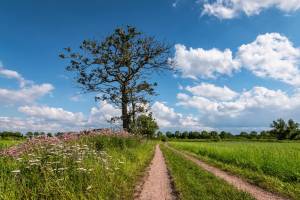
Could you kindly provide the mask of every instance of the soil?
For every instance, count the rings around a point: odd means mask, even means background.
[[[156,146],[156,147],[154,156],[149,168],[149,170],[147,176],[145,176],[145,179],[141,188],[138,195],[136,195],[135,199],[138,200],[173,200],[177,199],[176,196],[173,191],[171,181],[163,155],[159,147],[159,145]]]

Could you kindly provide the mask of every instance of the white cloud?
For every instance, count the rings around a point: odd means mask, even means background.
[[[32,104],[38,99],[46,95],[51,93],[51,91],[55,88],[50,84],[46,83],[38,85],[39,84],[35,84],[31,81],[25,79],[22,75],[15,71],[3,68],[0,64],[0,76],[10,79],[14,79],[18,81],[20,85],[20,88],[16,89],[12,89],[0,88],[0,102],[8,105],[21,104]]]
[[[232,56],[232,52],[228,49],[223,52],[217,49],[205,50],[201,48],[194,49],[192,48],[188,49],[183,45],[175,44],[175,55],[172,59],[182,75],[182,77],[197,79],[198,78],[215,78],[219,75],[230,75],[242,68],[244,68],[252,72],[256,76],[264,78],[270,78],[298,87],[300,86],[300,70],[299,66],[300,62],[300,48],[294,46],[292,42],[286,37],[278,33],[265,33],[267,34],[258,35],[256,39],[251,43],[242,45],[239,47],[235,57]]]
[[[58,121],[61,123],[67,123],[76,124],[79,126],[84,124],[85,122],[84,116],[81,112],[75,113],[68,111],[65,110],[61,108],[56,108],[45,106],[23,106],[18,108],[18,110],[23,113],[31,117],[43,119],[53,121]]]
[[[151,108],[152,113],[153,111],[153,116],[156,120],[160,128],[176,128],[183,129],[181,128],[195,129],[199,129],[204,126],[202,126],[198,119],[190,115],[191,116],[184,116],[183,114],[175,112],[174,109],[167,106],[164,103],[160,102],[155,102]]]
[[[237,16],[238,13],[237,12],[234,8],[227,7],[220,3],[215,3],[211,4],[204,4],[203,7],[202,15],[206,15],[205,14],[209,15],[214,16],[221,19],[231,19]]]
[[[202,113],[209,115],[226,115],[230,117],[236,117],[249,109],[258,108],[267,109],[271,109],[269,108],[280,110],[291,109],[295,107],[300,105],[300,103],[296,103],[296,94],[289,96],[284,92],[280,90],[274,90],[268,89],[264,87],[260,87],[256,86],[250,90],[239,93],[234,92],[236,97],[237,98],[231,99],[222,99],[218,98],[209,99],[206,94],[202,95],[202,93],[195,93],[191,96],[184,93],[178,93],[177,97],[179,101],[178,105],[186,106],[187,107],[196,108]]]
[[[226,86],[222,87],[218,87],[212,84],[204,83],[199,84],[201,85],[192,86],[194,87],[188,86],[187,85],[186,90],[190,92],[194,95],[205,97],[211,99],[223,100],[224,101],[231,100],[237,96],[238,94],[234,91],[230,89]]]
[[[202,15],[207,15],[214,16],[221,19],[231,19],[237,17],[240,13],[244,13],[248,16],[259,15],[263,10],[274,7],[286,13],[289,13],[300,9],[300,0],[215,0],[217,1],[210,2],[204,1]]]
[[[201,48],[194,49],[192,48],[187,49],[184,45],[176,44],[175,47],[175,55],[173,60],[177,69],[181,72],[183,77],[186,77],[196,79],[199,77],[204,78],[214,78],[218,75],[231,75],[235,71],[239,70],[240,66],[238,62],[233,59],[231,50],[227,49],[223,51],[216,49],[205,50]]]
[[[46,95],[51,93],[51,91],[55,88],[50,84],[43,84],[39,85],[33,85],[19,89],[15,90],[6,89],[0,88],[0,102],[1,102],[8,105],[19,104],[31,104],[35,102],[38,99]]]
[[[71,96],[69,99],[74,102],[78,102],[83,101],[83,99],[82,95],[78,94]]]
[[[18,108],[18,111],[26,115],[26,118],[14,117],[0,117],[0,130],[15,130],[24,132],[27,131],[53,131],[51,132],[60,131],[75,131],[84,129],[95,128],[100,128],[109,127],[113,126],[107,122],[112,118],[110,117],[118,116],[120,115],[120,111],[107,102],[103,101],[96,107],[92,107],[87,118],[83,113],[79,112],[75,113],[70,111],[65,110],[62,108],[58,108],[46,106],[22,106]]]
[[[26,132],[27,131],[41,131],[50,132],[66,130],[72,130],[72,127],[61,126],[61,124],[53,122],[50,123],[44,120],[35,118],[27,118],[25,119],[17,117],[0,117],[0,130],[5,130]]]
[[[20,86],[20,87],[24,87],[27,82],[18,72],[11,70],[3,68],[1,62],[0,64],[0,76],[2,76],[9,79],[15,79],[19,82]]]
[[[105,101],[101,101],[98,107],[92,107],[88,121],[88,125],[89,124],[93,126],[107,126],[112,118],[113,117],[117,117],[121,115],[121,111],[112,105]]]
[[[269,77],[296,86],[300,86],[300,73],[299,69],[300,53],[300,49],[294,47],[287,37],[283,36],[278,33],[268,33],[263,35],[259,35],[256,40],[249,44],[242,45],[238,50],[237,57],[243,66],[254,73],[256,76],[263,77]]]
[[[190,95],[183,91],[177,95],[178,102],[177,105],[199,111],[197,117],[205,124],[208,126],[219,127],[225,126],[238,127],[242,126],[247,127],[253,126],[262,127],[266,127],[273,120],[281,117],[284,118],[293,118],[299,121],[300,119],[300,101],[299,103],[300,92],[296,89],[293,94],[289,95],[281,90],[274,90],[263,87],[256,86],[251,89],[243,91],[239,93],[235,92],[238,95],[231,99],[224,99],[207,97],[207,94],[197,93],[193,93]],[[187,86],[185,92],[190,92],[187,90]]]

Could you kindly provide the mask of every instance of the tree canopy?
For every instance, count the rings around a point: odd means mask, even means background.
[[[146,111],[151,96],[156,94],[153,88],[158,84],[149,81],[152,74],[173,69],[169,60],[170,54],[170,49],[169,45],[158,41],[153,37],[146,36],[133,27],[129,26],[125,28],[116,28],[113,33],[108,36],[101,41],[93,40],[84,40],[79,47],[79,51],[75,52],[70,48],[65,48],[65,52],[60,55],[61,58],[69,60],[69,65],[66,67],[67,71],[75,72],[75,78],[77,83],[84,92],[97,92],[96,100],[108,101],[121,109],[122,114],[113,119],[121,119],[123,123],[123,128],[130,131],[130,124],[135,121],[137,115]]]

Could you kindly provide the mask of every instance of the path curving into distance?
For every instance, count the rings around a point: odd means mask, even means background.
[[[240,178],[239,177],[228,173],[215,167],[208,164],[196,158],[188,153],[184,153],[171,147],[168,145],[166,145],[168,148],[177,153],[183,156],[187,159],[190,160],[205,170],[220,178],[224,180],[235,187],[240,190],[248,193],[258,200],[287,200],[287,198],[284,198],[272,193],[265,190],[259,187],[249,183],[246,181]]]
[[[171,182],[163,155],[159,147],[159,145],[156,145],[155,154],[151,163],[148,175],[146,178],[144,183],[140,192],[135,199],[136,200],[175,200],[176,198],[172,190]]]

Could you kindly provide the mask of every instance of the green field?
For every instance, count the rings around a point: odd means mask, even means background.
[[[63,143],[42,145],[32,152],[17,158],[5,157],[0,157],[0,200],[35,199],[132,199],[136,183],[146,167],[149,163],[153,155],[155,142],[141,140],[134,138],[125,138],[111,137],[96,136],[92,137],[83,137],[77,140]]]
[[[0,139],[0,149],[6,148],[20,143],[24,141],[25,140],[20,140],[6,139]]]
[[[152,158],[157,141],[149,140],[133,137],[123,137],[101,136],[83,136],[77,139],[56,142],[50,138],[40,143],[39,139],[35,142],[31,142],[29,146],[37,146],[18,157],[0,156],[0,199],[6,200],[15,199],[124,199],[133,199],[135,187],[144,173]],[[272,192],[278,193],[293,199],[300,199],[300,144],[289,142],[253,142],[249,141],[221,142],[200,142],[172,141],[168,145],[181,151],[192,153],[197,157],[221,169],[228,171]],[[239,191],[224,181],[207,172],[181,155],[162,145],[161,147],[178,196],[183,200],[196,199],[212,200],[217,199],[223,200],[228,199],[253,199],[249,194]],[[5,148],[26,141],[22,140],[0,140],[0,148]]]
[[[177,149],[187,151],[192,153],[204,160],[221,168],[241,176],[260,186],[272,191],[278,192],[289,196],[296,199],[300,199],[300,145],[299,143],[249,142],[170,142],[171,146]]]
[[[194,200],[198,199],[207,200],[216,200],[214,199],[223,200],[244,200],[253,199],[249,194],[239,191],[232,186],[227,184],[226,182],[203,170],[191,161],[184,158],[173,151],[161,145],[161,148],[165,157],[168,167],[173,178],[176,189],[179,194],[180,199],[185,200]]]

